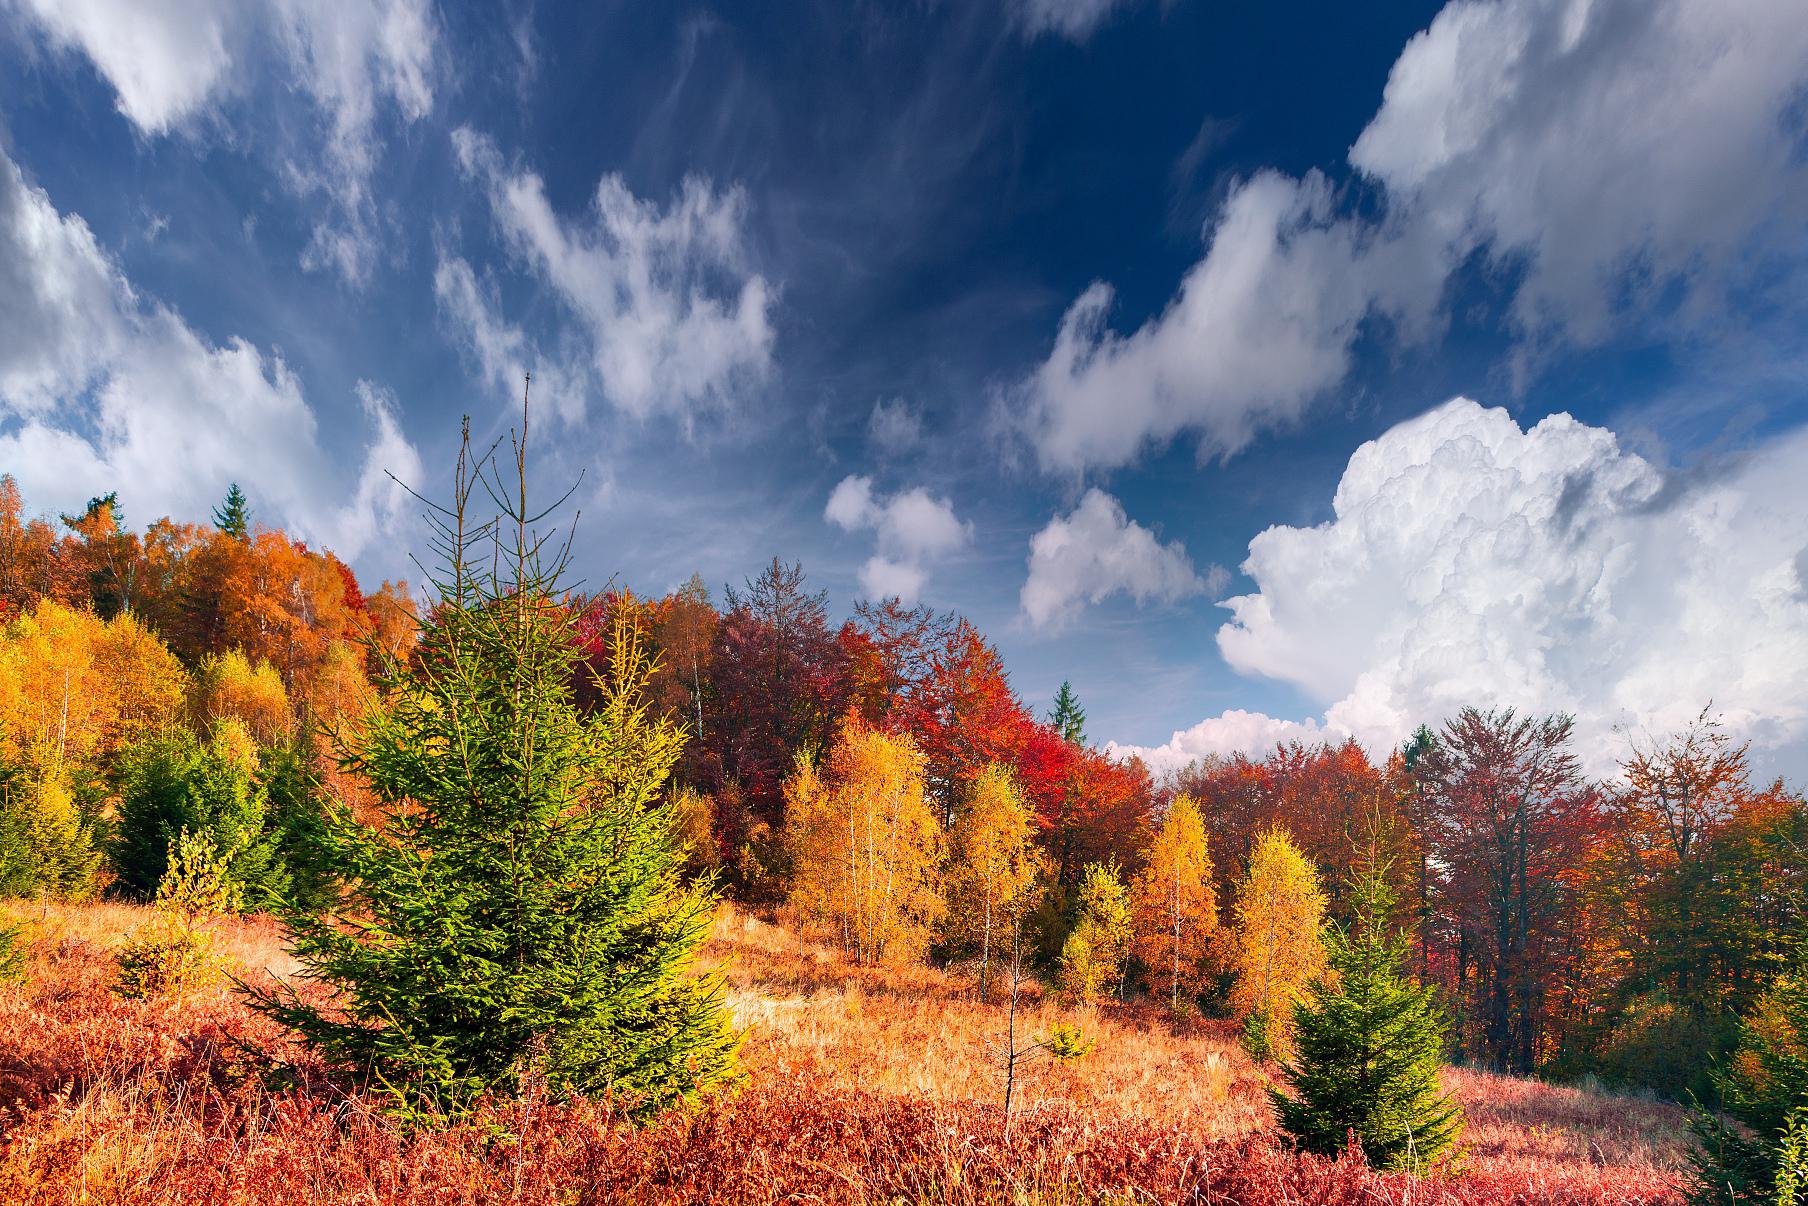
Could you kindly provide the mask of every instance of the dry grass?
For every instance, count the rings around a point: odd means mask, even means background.
[[[32,963],[24,984],[0,987],[0,1202],[39,1206],[97,1203],[367,1204],[416,1203],[947,1202],[1451,1203],[1651,1203],[1667,1201],[1683,1152],[1680,1119],[1672,1108],[1458,1071],[1449,1082],[1470,1113],[1468,1172],[1434,1181],[1374,1174],[1357,1163],[1292,1156],[1273,1141],[1261,1091],[1264,1077],[1213,1023],[1175,1029],[1154,1013],[1106,1008],[1084,1022],[1099,1044],[1076,1068],[1038,1068],[1007,1135],[985,1042],[1002,1028],[1002,1009],[979,1003],[966,982],[928,969],[852,969],[783,928],[725,911],[707,955],[725,966],[734,1010],[748,1030],[745,1091],[695,1116],[671,1115],[646,1131],[623,1127],[593,1103],[512,1102],[464,1126],[414,1134],[400,1129],[217,984],[180,1002],[124,1001],[111,992],[111,949],[144,915],[125,906],[32,907]],[[249,979],[292,972],[275,926],[252,919],[225,931],[227,951]],[[1064,1015],[1054,1002],[1031,998],[1023,1019],[1036,1032]],[[262,1079],[268,1053],[287,1061],[294,1082],[278,1089]]]

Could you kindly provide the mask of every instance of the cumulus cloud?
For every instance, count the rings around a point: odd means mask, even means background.
[[[1110,328],[1111,286],[1095,282],[1065,313],[1049,356],[1017,389],[1021,425],[1045,469],[1122,465],[1147,448],[1188,432],[1206,456],[1234,453],[1261,431],[1293,423],[1348,372],[1354,342],[1375,317],[1407,343],[1436,334],[1445,284],[1459,265],[1482,252],[1513,286],[1514,319],[1529,344],[1600,341],[1625,322],[1656,316],[1680,292],[1701,314],[1740,283],[1762,282],[1782,264],[1799,269],[1808,219],[1808,171],[1799,105],[1808,79],[1808,27],[1795,0],[1456,0],[1406,46],[1392,70],[1381,107],[1350,152],[1351,167],[1379,191],[1379,217],[1353,214],[1323,177],[1262,172],[1233,186],[1209,230],[1207,249],[1166,308],[1127,336]]]
[[[378,157],[377,119],[385,105],[409,123],[423,118],[432,109],[437,35],[429,0],[377,0],[349,5],[333,0],[184,0],[180,3],[147,4],[129,0],[22,0],[21,8],[52,47],[85,56],[116,93],[118,110],[146,136],[200,131],[203,117],[216,117],[229,130],[225,101],[251,89],[257,67],[270,66],[276,85],[308,98],[325,133],[303,158],[285,146],[281,172],[301,197],[323,199],[331,212],[316,225],[302,258],[305,266],[331,268],[353,283],[365,281],[377,252],[377,216],[369,185]],[[256,146],[272,140],[244,135],[243,144]]]
[[[774,292],[763,276],[749,268],[744,226],[747,197],[738,187],[719,192],[701,178],[689,177],[665,209],[635,196],[618,175],[605,175],[598,184],[588,221],[566,221],[552,210],[539,175],[507,166],[491,139],[463,127],[453,134],[461,168],[485,188],[497,225],[516,256],[549,285],[586,329],[594,374],[611,403],[638,417],[666,410],[684,415],[697,406],[726,404],[736,387],[763,378],[770,369],[774,333],[769,319]]]
[[[862,589],[869,599],[898,597],[906,603],[914,603],[926,582],[930,565],[965,546],[972,539],[972,525],[957,519],[951,503],[918,486],[883,498],[875,494],[870,476],[851,475],[843,479],[831,493],[824,514],[825,519],[846,531],[870,531],[875,534],[876,550],[859,572]]]
[[[1159,746],[1147,747],[1106,742],[1106,753],[1117,758],[1140,757],[1154,774],[1173,772],[1202,759],[1239,753],[1258,758],[1284,743],[1295,742],[1310,744],[1337,736],[1314,720],[1292,721],[1240,709],[1233,709],[1174,733],[1169,741]]]
[[[27,182],[17,165],[0,153],[0,411],[0,460],[35,506],[77,511],[88,497],[119,487],[141,516],[205,514],[232,479],[254,486],[262,513],[353,558],[393,524],[403,503],[385,470],[420,481],[420,462],[397,424],[393,402],[373,385],[360,385],[361,403],[374,434],[356,482],[340,482],[333,457],[319,443],[317,421],[297,379],[281,358],[238,338],[216,346],[197,333],[173,310],[136,292],[78,215],[59,213],[46,193]]]
[[[1622,448],[1613,433],[1559,413],[1523,430],[1508,413],[1458,398],[1365,444],[1352,456],[1333,499],[1333,519],[1312,528],[1274,526],[1252,540],[1244,568],[1257,590],[1226,601],[1233,618],[1218,630],[1218,647],[1233,670],[1295,684],[1324,706],[1323,732],[1354,735],[1378,752],[1469,704],[1574,713],[1584,749],[1597,770],[1607,770],[1619,748],[1614,726],[1665,732],[1690,719],[1710,699],[1737,732],[1798,762],[1808,742],[1808,596],[1800,569],[1808,542],[1808,430],[1782,438],[1715,474],[1691,476],[1664,471]]]
[[[1203,592],[1209,584],[1196,572],[1180,541],[1161,543],[1150,530],[1129,519],[1118,499],[1093,487],[1069,515],[1053,517],[1032,539],[1028,575],[1019,595],[1024,616],[1037,628],[1058,627],[1077,616],[1084,603],[1098,603],[1115,594],[1129,595],[1139,603],[1172,602]],[[1212,567],[1211,577],[1222,583],[1226,580],[1220,567]]]

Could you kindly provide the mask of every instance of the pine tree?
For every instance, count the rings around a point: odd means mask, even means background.
[[[1077,746],[1083,746],[1087,743],[1084,728],[1086,716],[1069,682],[1064,681],[1058,691],[1048,722],[1065,741]]]
[[[216,528],[222,533],[239,540],[248,539],[250,515],[247,498],[237,483],[233,481],[221,505],[214,510],[213,515]]]
[[[1442,1093],[1439,1078],[1447,1024],[1430,988],[1412,981],[1404,970],[1411,946],[1408,937],[1389,926],[1396,898],[1387,880],[1385,863],[1369,863],[1350,887],[1355,919],[1348,931],[1332,926],[1327,935],[1330,971],[1293,1010],[1296,1053],[1280,1070],[1293,1095],[1268,1089],[1280,1123],[1308,1151],[1336,1155],[1353,1132],[1371,1163],[1388,1169],[1421,1171],[1452,1143],[1463,1126],[1460,1108]]]
[[[340,764],[366,779],[378,817],[366,825],[336,805],[323,835],[347,886],[342,903],[326,915],[286,915],[305,974],[337,991],[324,1008],[288,990],[252,993],[254,1003],[329,1057],[368,1071],[411,1107],[458,1111],[483,1092],[512,1092],[531,1074],[558,1093],[602,1094],[641,1115],[702,1094],[734,1078],[738,1037],[725,1010],[720,977],[692,974],[694,955],[713,925],[714,901],[708,885],[687,884],[664,787],[685,738],[677,721],[650,714],[644,695],[651,670],[637,629],[618,626],[597,708],[587,716],[573,702],[574,614],[558,593],[565,553],[535,528],[548,514],[528,509],[525,416],[505,488],[491,456],[472,457],[467,426],[450,505],[431,514],[446,567],[413,657],[385,667],[382,696],[362,720],[357,738],[334,738]],[[478,525],[470,519],[474,485],[483,485],[502,517]]]

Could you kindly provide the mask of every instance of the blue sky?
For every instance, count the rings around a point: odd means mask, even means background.
[[[1296,735],[1352,733],[1378,748],[1465,701],[1576,711],[1596,761],[1713,703],[1775,768],[1808,772],[1807,414],[1808,30],[1796,0],[1549,0],[1292,7],[1183,0],[963,0],[957,3],[467,5],[317,0],[4,0],[0,14],[0,463],[46,511],[118,488],[132,521],[199,516],[236,479],[262,515],[346,552],[365,575],[403,574],[419,532],[386,471],[431,490],[442,482],[463,412],[486,434],[512,422],[522,371],[536,374],[536,451],[547,484],[581,477],[580,566],[588,579],[663,591],[697,571],[719,590],[777,555],[801,560],[843,613],[863,594],[894,591],[972,616],[1002,646],[1022,693],[1040,705],[1069,677],[1090,709],[1092,737],[1151,749],[1158,764]]]

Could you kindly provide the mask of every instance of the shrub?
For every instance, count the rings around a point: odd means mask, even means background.
[[[1802,1124],[1798,1110],[1808,1100],[1808,975],[1782,977],[1741,1024],[1739,1046],[1714,1075],[1722,1112],[1695,1111],[1690,1123],[1701,1145],[1693,1160],[1697,1179],[1691,1199],[1700,1206],[1719,1206],[1776,1201],[1786,1176],[1800,1179],[1801,1141],[1795,1130]],[[1786,1156],[1796,1167],[1785,1168]]]
[[[132,751],[122,772],[118,819],[112,849],[119,887],[130,898],[147,901],[156,899],[176,837],[184,831],[207,834],[214,848],[229,860],[224,874],[239,886],[242,903],[255,908],[272,905],[287,892],[287,878],[276,855],[276,837],[266,832],[268,799],[246,731],[234,721],[218,723],[205,740],[185,730],[149,741]]]
[[[24,966],[23,927],[18,923],[0,919],[0,981],[16,979],[22,975]]]
[[[1063,1064],[1075,1062],[1090,1053],[1096,1045],[1096,1038],[1086,1033],[1078,1023],[1055,1022],[1051,1025],[1047,1035],[1038,1042],[1055,1062]]]
[[[209,832],[182,830],[171,843],[166,871],[159,885],[154,916],[117,953],[119,979],[115,989],[123,996],[137,998],[182,994],[197,986],[217,965],[211,919],[240,910],[241,890],[230,874],[230,851],[220,850]]]

